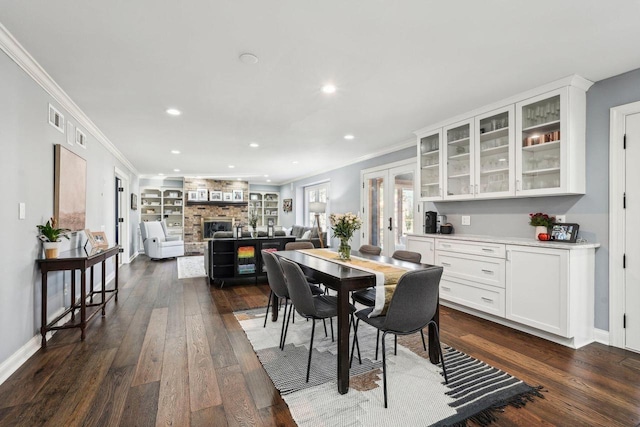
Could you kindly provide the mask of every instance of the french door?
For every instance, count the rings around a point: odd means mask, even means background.
[[[417,210],[415,185],[416,167],[415,160],[390,167],[364,171],[362,175],[363,224],[362,242],[381,247],[383,255],[390,256],[397,250],[406,248],[406,235],[413,232],[416,226]]]

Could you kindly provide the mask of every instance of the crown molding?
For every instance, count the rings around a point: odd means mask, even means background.
[[[139,173],[133,165],[113,144],[92,121],[53,79],[6,28],[0,22],[0,49],[21,68],[57,102],[83,127],[94,137],[117,159],[135,175],[139,175]]]

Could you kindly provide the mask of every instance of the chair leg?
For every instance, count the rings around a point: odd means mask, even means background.
[[[328,337],[328,334],[326,324],[326,319],[322,319],[323,321],[324,328],[325,332],[325,337]]]
[[[394,335],[394,355],[397,355],[397,335]]]
[[[288,317],[286,311],[285,311],[284,315],[286,318],[286,327],[284,332],[284,336],[282,338],[281,346],[281,350],[283,350],[285,345],[287,333],[288,333],[288,327],[291,317],[292,313],[290,313],[294,310],[294,306],[293,303],[289,306],[289,310]],[[295,315],[295,310],[294,313]]]
[[[354,328],[354,340],[355,344],[358,354],[359,363],[362,364],[361,355],[359,345],[359,343],[355,329]],[[351,320],[352,324],[354,324],[353,319],[354,321],[355,317],[352,312],[351,316]],[[354,327],[355,328],[355,324]]]
[[[387,395],[386,374],[386,352],[385,345],[386,331],[382,336],[382,349],[383,371],[383,381],[384,403],[384,407],[387,408]]]
[[[266,310],[265,319],[264,323],[263,328],[266,327],[267,320],[272,299],[273,295],[273,291],[270,291],[268,302]]]
[[[283,344],[285,328],[287,321],[287,309],[288,301],[289,300],[285,299],[285,309],[284,309],[282,325],[279,345],[280,349],[283,349]]]
[[[380,334],[380,330],[377,330],[376,345],[376,349],[375,360],[378,360],[379,346]]]
[[[306,376],[306,382],[309,382],[310,368],[311,361],[312,355],[313,344],[315,329],[315,318],[311,320],[313,321],[312,325],[312,330],[310,344],[308,359],[308,364]]]
[[[434,323],[434,327],[436,342],[438,349],[443,370],[445,379],[445,383],[448,384],[448,378],[444,359],[440,341],[439,336],[438,326],[437,326],[434,321],[429,323]]]
[[[359,346],[357,335],[357,331],[359,322],[359,318],[354,321],[354,317],[352,313],[350,322],[353,326],[354,332],[354,339],[352,344],[350,358],[350,362],[349,366],[351,369],[353,358],[355,348],[356,349],[357,349],[358,354],[359,362],[361,365],[362,363]]]
[[[334,339],[334,331],[333,327],[332,318],[330,318],[330,327],[332,335],[332,342],[336,341]]]
[[[420,330],[423,346],[424,351],[427,351],[425,339],[423,330],[422,329]]]

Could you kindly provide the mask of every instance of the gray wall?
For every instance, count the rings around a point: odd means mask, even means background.
[[[129,171],[84,129],[87,139],[87,149],[67,144],[65,135],[48,124],[48,103],[52,104],[76,126],[77,122],[19,67],[2,52],[0,58],[0,136],[2,150],[0,169],[4,185],[2,190],[4,206],[0,211],[0,222],[3,226],[3,237],[0,249],[0,269],[2,276],[0,291],[0,365],[39,333],[41,300],[40,291],[40,273],[35,261],[41,254],[41,245],[38,239],[36,225],[44,222],[53,215],[54,157],[54,144],[61,144],[87,160],[87,179],[86,228],[97,231],[104,225],[108,240],[114,241],[115,182],[114,168]],[[63,284],[71,282],[69,273],[50,273],[48,302],[50,316],[69,304],[69,296],[63,301]],[[138,192],[138,179],[129,172],[130,192]],[[26,220],[18,220],[18,205],[21,201],[26,204]],[[136,211],[130,211],[131,236],[138,221]],[[135,253],[135,241],[130,250]],[[108,274],[114,270],[111,264]],[[101,277],[98,268],[96,278]]]
[[[424,210],[435,210],[447,216],[448,221],[452,223],[456,234],[470,234],[493,235],[503,237],[533,237],[534,231],[528,224],[528,214],[534,212],[544,212],[555,215],[564,214],[568,222],[580,223],[580,236],[591,242],[597,242],[602,245],[596,252],[595,291],[595,327],[604,330],[609,330],[609,286],[608,281],[609,267],[608,262],[609,250],[608,246],[609,130],[609,108],[640,100],[640,69],[630,72],[595,83],[587,93],[586,166],[587,173],[586,194],[581,196],[563,196],[483,201],[468,201],[425,203]],[[284,185],[280,189],[282,198],[293,197],[295,212],[283,215],[283,225],[288,226],[302,220],[302,188],[306,185],[327,180],[331,181],[330,208],[332,212],[358,211],[360,199],[360,170],[415,156],[415,149],[406,149],[401,151]],[[471,215],[471,226],[461,226],[461,215]],[[354,238],[354,247],[360,242]]]
[[[330,182],[330,189],[328,207],[328,213],[337,213],[352,212],[356,213],[360,211],[360,174],[361,170],[414,157],[416,153],[416,147],[411,147],[367,160],[311,177],[280,186],[280,194],[282,199],[293,198],[293,212],[281,214],[281,226],[290,227],[295,224],[302,224],[304,212],[302,203],[304,187],[318,183],[325,182]],[[356,233],[352,240],[352,247],[360,247],[360,234]],[[336,248],[339,243],[335,238],[331,245]]]

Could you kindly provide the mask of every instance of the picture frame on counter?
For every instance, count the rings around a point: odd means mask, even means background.
[[[570,243],[576,243],[579,229],[579,224],[575,223],[553,223],[551,230],[551,241],[555,242]]]

